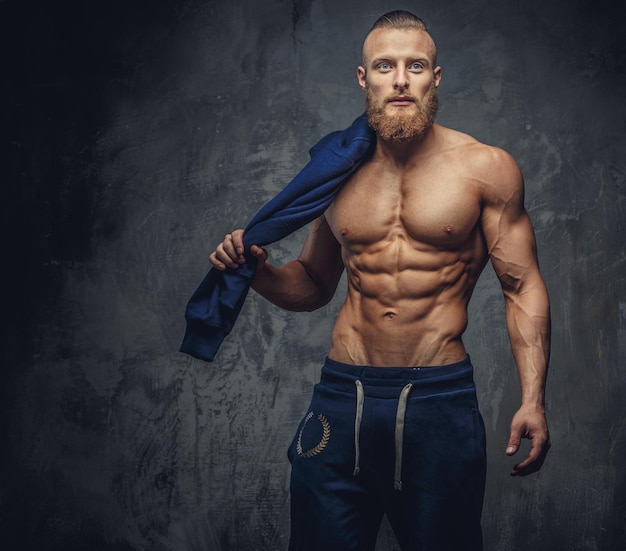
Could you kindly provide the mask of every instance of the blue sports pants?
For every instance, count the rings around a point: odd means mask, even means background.
[[[327,359],[307,413],[301,422],[288,452],[292,467],[291,482],[291,528],[290,551],[373,551],[382,518],[385,513],[403,551],[482,551],[481,516],[485,483],[486,458],[484,424],[478,409],[471,362],[468,358],[460,362],[437,367],[401,368],[354,366]]]

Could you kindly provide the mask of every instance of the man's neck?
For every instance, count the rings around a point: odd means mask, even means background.
[[[377,142],[374,157],[399,165],[406,165],[416,161],[421,157],[427,156],[435,149],[440,131],[439,125],[435,124],[427,130],[425,134],[413,140],[407,141],[386,141],[377,136]]]

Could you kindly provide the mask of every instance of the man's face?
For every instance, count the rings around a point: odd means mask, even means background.
[[[435,44],[428,33],[414,29],[376,29],[368,35],[363,48],[364,65],[359,67],[357,73],[359,83],[366,92],[368,117],[370,124],[381,138],[386,141],[399,142],[411,141],[422,137],[432,125],[438,108],[437,90],[441,77],[441,67],[433,67],[436,56]]]

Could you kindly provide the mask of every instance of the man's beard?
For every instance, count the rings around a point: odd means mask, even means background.
[[[416,109],[416,113],[409,107],[390,107],[394,110],[394,114],[389,114],[384,110],[390,98],[385,99],[380,106],[376,104],[368,87],[366,94],[366,107],[369,124],[383,141],[400,143],[420,140],[433,125],[439,106],[436,88],[433,82],[423,101],[413,98]]]

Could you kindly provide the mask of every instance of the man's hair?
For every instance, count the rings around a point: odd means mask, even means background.
[[[379,17],[373,25],[370,32],[376,29],[381,28],[406,29],[414,29],[429,32],[426,24],[422,19],[407,11],[401,10],[396,10],[387,13]]]
[[[398,29],[403,30],[412,29],[425,32],[431,35],[426,24],[423,20],[412,13],[404,10],[394,10],[386,13],[378,18],[373,25],[368,33],[368,35],[373,31],[377,29]],[[433,60],[433,66],[437,66],[436,51],[435,49],[435,56]]]

